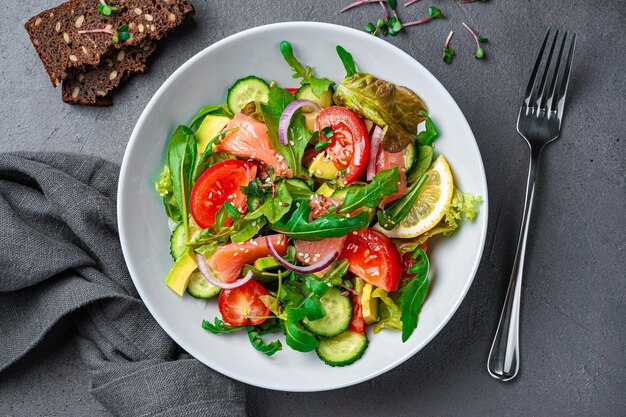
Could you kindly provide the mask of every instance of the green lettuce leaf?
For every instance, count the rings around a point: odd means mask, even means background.
[[[337,104],[351,109],[361,116],[372,121],[384,129],[382,145],[385,150],[391,152],[399,152],[416,139],[418,124],[425,120],[423,113],[426,109],[420,97],[409,89],[377,78],[370,74],[364,73],[357,73],[343,80],[337,87],[333,98]]]
[[[469,193],[465,193],[455,188],[452,199],[446,210],[443,221],[453,230],[444,232],[445,237],[453,234],[455,230],[459,227],[459,223],[464,220],[467,221],[473,221],[478,213],[478,207],[482,202],[483,200],[481,196],[477,196]]]
[[[387,292],[379,288],[375,288],[372,292],[371,297],[379,298],[381,302],[379,302],[379,320],[373,326],[374,332],[377,333],[384,328],[392,328],[400,330],[402,329],[401,310],[399,306],[389,297]]]
[[[168,148],[168,164],[170,171],[170,177],[172,186],[173,196],[180,213],[187,237],[189,235],[189,208],[188,204],[193,180],[193,175],[197,154],[197,146],[194,132],[186,126],[180,125],[175,131],[170,140]]]

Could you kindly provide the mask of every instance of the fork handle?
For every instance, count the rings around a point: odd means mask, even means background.
[[[524,209],[514,263],[502,313],[489,355],[487,367],[490,375],[495,378],[502,381],[508,381],[514,378],[519,370],[519,328],[521,293],[526,246],[536,182],[536,172],[541,148],[530,145],[531,154]]]

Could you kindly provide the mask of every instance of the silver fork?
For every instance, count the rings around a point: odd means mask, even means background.
[[[563,117],[564,105],[572,64],[576,39],[576,34],[563,34],[558,47],[559,30],[552,37],[549,29],[545,37],[533,68],[519,113],[517,128],[518,132],[526,141],[530,149],[530,163],[524,209],[514,264],[502,313],[489,355],[487,367],[491,376],[502,381],[508,381],[514,378],[519,370],[519,327],[521,292],[526,246],[536,182],[536,172],[541,151],[544,146],[558,138]],[[550,45],[548,55],[544,53],[547,45]],[[558,54],[554,60],[554,52],[558,49]],[[542,68],[540,79],[537,77]],[[546,81],[551,78],[549,86]]]

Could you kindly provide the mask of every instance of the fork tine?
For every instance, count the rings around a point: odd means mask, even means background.
[[[535,95],[536,99],[536,106],[539,110],[542,108],[541,104],[544,100],[543,99],[545,92],[545,87],[547,78],[552,64],[552,60],[559,33],[557,29],[553,40],[543,69],[543,73],[541,77],[541,80]],[[558,71],[559,62],[557,59],[556,67],[555,71]]]
[[[557,84],[558,88],[558,94],[553,100],[551,104],[552,108],[557,111],[557,116],[562,118],[563,112],[565,99],[572,67],[573,58],[577,35],[574,33],[570,42],[567,60],[565,68]]]
[[[542,60],[543,55],[545,47],[547,43],[550,33],[551,29],[549,28],[544,39],[532,71],[527,88],[525,93],[524,102],[528,107],[530,103],[531,94],[534,86],[537,73]]]
[[[563,37],[559,50],[558,56],[556,62],[556,66],[553,72],[552,80],[550,86],[548,90],[549,94],[548,95],[544,95],[540,106],[542,108],[552,109],[552,103],[554,103],[555,94],[556,88],[557,83],[556,83],[559,72],[561,68],[561,63],[563,54],[568,36],[568,32],[566,31]]]

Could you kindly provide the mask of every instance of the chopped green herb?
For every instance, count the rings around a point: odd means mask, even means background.
[[[319,151],[323,149],[327,146],[331,144],[333,142],[330,140],[326,141],[325,141],[317,143],[314,147],[315,151]]]

